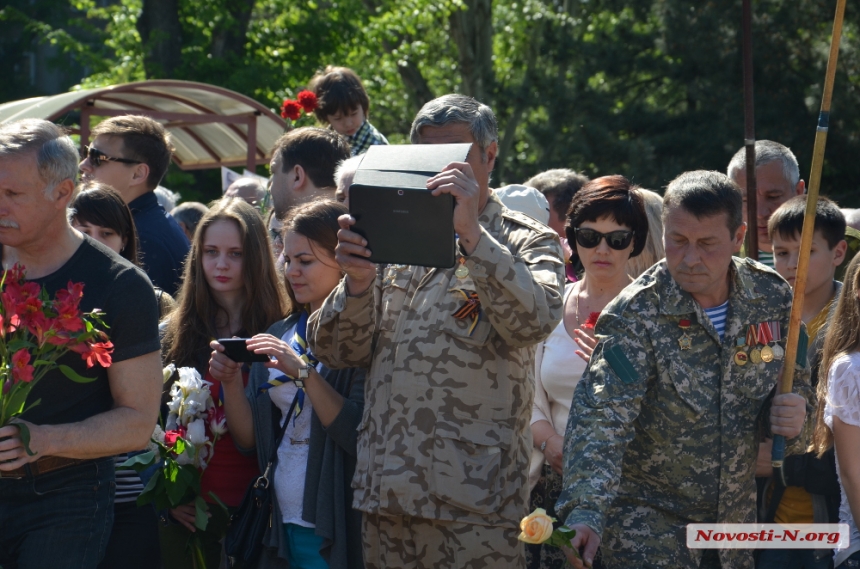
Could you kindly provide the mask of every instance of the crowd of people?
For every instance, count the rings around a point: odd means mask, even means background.
[[[471,143],[469,155],[426,180],[428,192],[453,195],[457,262],[450,268],[375,264],[349,213],[349,190],[364,151],[387,140],[368,121],[369,99],[354,71],[330,67],[311,80],[321,127],[296,128],[281,136],[272,152],[270,186],[243,177],[213,203],[161,204],[156,193],[171,159],[171,140],[160,122],[141,116],[116,116],[98,124],[82,158],[62,128],[34,118],[0,125],[0,256],[4,270],[19,264],[50,296],[71,282],[83,284],[82,309],[101,308],[113,350],[111,366],[87,370],[96,380],[80,385],[51,370],[31,393],[42,402],[19,417],[30,437],[13,424],[0,428],[0,567],[171,568],[243,566],[225,554],[224,538],[250,484],[267,472],[276,496],[255,567],[331,568],[528,567],[813,567],[860,567],[860,349],[860,234],[852,227],[853,213],[819,197],[802,317],[805,346],[794,363],[784,359],[806,201],[797,161],[789,149],[773,141],[756,142],[758,262],[742,251],[746,228],[746,166],[743,148],[729,162],[726,173],[698,170],[679,174],[660,196],[617,174],[592,179],[569,169],[552,169],[514,186],[490,188],[499,144],[493,110],[466,95],[446,95],[424,104],[412,123],[412,144]],[[199,483],[210,520],[201,531],[192,503],[161,511],[138,501],[147,479],[121,465],[148,445],[172,387],[161,371],[168,364],[197,370],[227,422]],[[848,549],[687,549],[685,531],[689,523],[848,523],[851,534]],[[537,507],[577,532],[566,548],[520,542],[520,519]],[[244,364],[229,357],[222,339],[237,337],[265,361]],[[786,437],[789,457],[777,472],[770,465],[774,435]],[[779,393],[776,386],[784,364],[794,365],[793,393]],[[85,362],[71,352],[59,361],[83,373]]]

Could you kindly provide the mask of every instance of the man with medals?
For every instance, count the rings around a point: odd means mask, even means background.
[[[554,231],[526,215],[507,209],[488,188],[497,150],[495,119],[490,109],[467,96],[448,95],[425,104],[412,125],[413,143],[474,143],[465,163],[454,163],[428,181],[427,188],[435,194],[450,193],[456,198],[453,219],[458,251],[456,265],[448,269],[371,264],[364,239],[350,229],[354,219],[341,216],[337,260],[347,276],[311,318],[309,340],[314,354],[330,368],[369,367],[365,395],[365,414],[358,433],[358,450],[353,507],[363,513],[362,535],[366,568],[388,568],[492,566],[524,569],[525,558],[518,525],[527,508],[534,369],[534,345],[546,338],[562,319],[564,268],[560,243]]]
[[[598,341],[586,372],[576,388],[565,440],[564,487],[556,509],[565,524],[578,532],[570,544],[590,563],[599,544],[606,567],[754,567],[750,549],[703,550],[686,548],[686,526],[690,523],[751,523],[755,521],[754,467],[761,433],[785,435],[790,453],[803,449],[809,425],[806,403],[813,398],[805,359],[797,362],[794,393],[775,395],[770,406],[764,405],[775,388],[783,362],[773,355],[774,328],[787,330],[792,296],[787,283],[771,270],[754,261],[733,257],[740,249],[745,232],[740,189],[726,176],[715,172],[686,172],[670,183],[665,195],[663,216],[666,258],[642,275],[605,308],[595,331]],[[574,567],[583,567],[582,562],[570,553],[567,557]]]

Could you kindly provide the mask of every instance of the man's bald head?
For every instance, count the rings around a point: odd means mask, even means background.
[[[238,198],[242,199],[251,205],[257,207],[261,204],[264,198],[266,189],[262,181],[256,178],[248,177],[242,177],[234,181],[226,190],[224,196],[232,198]]]

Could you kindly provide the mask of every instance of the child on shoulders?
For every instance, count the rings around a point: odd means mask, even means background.
[[[316,74],[311,80],[307,88],[317,96],[318,106],[314,112],[318,120],[346,138],[350,144],[352,156],[363,154],[373,145],[389,144],[387,140],[367,119],[369,111],[369,98],[358,75],[350,68],[329,66],[325,70]]]

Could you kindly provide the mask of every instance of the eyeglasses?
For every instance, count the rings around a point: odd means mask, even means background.
[[[605,233],[601,233],[589,228],[575,228],[575,236],[577,244],[585,248],[591,249],[597,247],[600,243],[601,239],[605,239],[608,246],[613,249],[618,250],[626,249],[632,241],[634,236],[634,231],[630,230],[618,230]]]
[[[130,164],[140,164],[140,161],[122,158],[112,157],[107,155],[90,145],[86,147],[86,151],[83,155],[83,159],[88,158],[94,168],[98,168],[103,162],[108,161]]]

